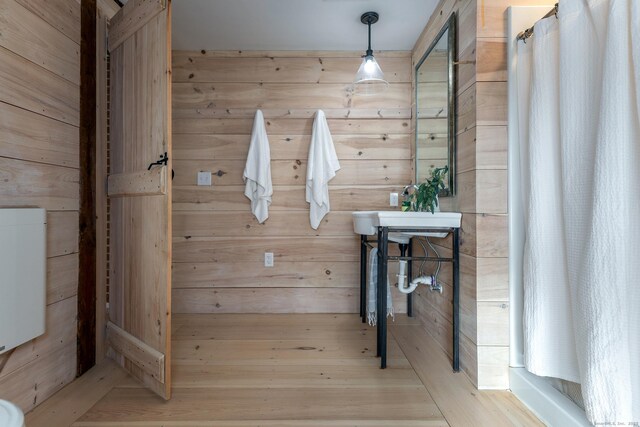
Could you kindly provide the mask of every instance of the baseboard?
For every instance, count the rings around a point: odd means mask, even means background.
[[[548,426],[553,427],[589,427],[593,425],[587,419],[583,410],[567,397],[542,378],[539,377],[529,372],[524,368],[510,368],[510,388],[514,395],[521,401],[541,420]]]

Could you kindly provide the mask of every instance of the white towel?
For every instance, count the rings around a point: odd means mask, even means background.
[[[272,184],[270,162],[270,150],[263,117],[261,110],[256,110],[250,145],[243,175],[243,179],[246,184],[245,189],[245,196],[251,200],[251,210],[260,224],[268,218],[268,206],[271,204],[273,191]]]
[[[378,272],[377,268],[378,264],[378,248],[373,248],[370,253],[369,260],[369,278],[368,289],[367,312],[367,319],[370,326],[375,326],[377,322],[377,280]],[[386,316],[391,316],[394,320],[394,312],[389,281],[387,275],[386,286],[387,310]]]
[[[328,186],[329,181],[335,176],[340,167],[331,135],[328,126],[324,112],[318,109],[313,127],[311,143],[309,149],[306,182],[306,200],[310,205],[310,222],[313,229],[317,229],[322,219],[330,210]]]

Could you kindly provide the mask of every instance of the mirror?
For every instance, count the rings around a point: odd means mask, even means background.
[[[422,183],[431,176],[433,169],[448,166],[449,170],[445,182],[449,186],[440,193],[440,197],[455,195],[455,169],[456,135],[455,114],[456,110],[455,99],[455,78],[454,63],[456,56],[456,16],[452,15],[416,66],[416,142],[415,158],[416,184]]]

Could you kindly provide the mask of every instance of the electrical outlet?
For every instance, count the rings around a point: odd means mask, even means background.
[[[399,206],[398,205],[398,193],[390,193],[390,198],[389,200],[390,206],[395,207]]]
[[[199,171],[197,175],[197,185],[200,186],[210,186],[212,185],[211,172],[209,171]]]
[[[264,257],[264,266],[267,267],[273,267],[274,265],[274,254],[271,252],[265,252]]]

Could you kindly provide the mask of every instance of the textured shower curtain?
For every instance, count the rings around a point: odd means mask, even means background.
[[[525,366],[533,373],[581,383],[587,417],[592,423],[601,425],[640,422],[640,0],[560,0],[559,19],[552,17],[536,23],[533,37],[526,44],[519,42],[518,75],[519,97],[529,103],[519,112],[526,236],[524,259],[524,316]]]

